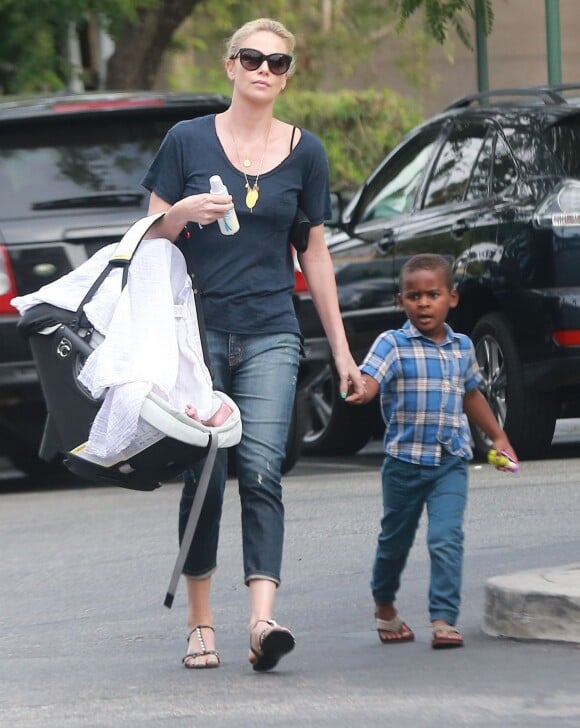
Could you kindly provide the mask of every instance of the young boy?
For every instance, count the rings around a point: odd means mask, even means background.
[[[365,394],[350,394],[346,401],[352,404],[364,404],[380,393],[382,415],[386,425],[384,442],[385,456],[382,468],[383,514],[371,581],[377,629],[381,642],[386,644],[412,641],[415,635],[400,617],[394,605],[402,574],[425,504],[428,516],[427,540],[431,564],[429,603],[433,648],[463,647],[463,637],[455,626],[459,612],[463,554],[463,520],[467,494],[468,462],[472,457],[470,432],[465,416],[484,431],[498,451],[504,451],[517,462],[517,458],[504,431],[500,428],[478,386],[481,380],[473,346],[468,336],[454,332],[445,322],[449,310],[458,304],[450,264],[440,255],[420,254],[410,258],[401,269],[399,301],[409,319],[401,329],[386,331],[378,336],[360,368],[366,385]]]

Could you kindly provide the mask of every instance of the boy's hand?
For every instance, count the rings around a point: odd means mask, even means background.
[[[362,405],[372,400],[377,394],[379,389],[379,385],[376,380],[366,374],[362,374],[362,388],[356,390],[349,384],[347,395],[345,401],[350,404],[357,405]]]
[[[489,450],[487,459],[489,464],[495,466],[497,470],[512,472],[517,472],[519,469],[519,464],[516,462],[508,455],[506,451],[501,451],[499,452],[494,449]]]
[[[346,397],[344,397],[344,401],[350,404],[354,404],[354,405],[366,403],[368,401],[367,397],[366,384],[363,380],[362,386],[362,390],[356,391],[353,388],[351,383],[349,382],[347,393]]]
[[[496,469],[506,472],[513,472],[519,468],[519,460],[507,437],[504,432],[504,434],[493,441],[493,448],[498,454],[505,453],[515,466],[516,467],[504,467],[497,465]]]

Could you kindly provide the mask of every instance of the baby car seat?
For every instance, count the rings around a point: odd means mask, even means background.
[[[235,446],[241,439],[241,421],[238,407],[224,392],[212,391],[217,406],[225,402],[232,412],[220,426],[212,427],[205,425],[173,407],[155,391],[149,391],[142,402],[134,439],[126,449],[112,457],[100,457],[87,451],[87,442],[92,425],[104,399],[95,397],[78,379],[87,357],[105,340],[88,319],[84,309],[108,276],[118,268],[122,269],[122,285],[126,284],[129,265],[146,232],[161,215],[157,214],[140,220],[132,226],[115,249],[107,264],[86,293],[77,309],[73,311],[43,301],[27,308],[26,297],[14,299],[13,304],[23,311],[18,327],[30,343],[48,413],[39,453],[40,458],[50,461],[60,455],[69,470],[85,479],[148,492],[177,476],[203,457],[206,461],[165,602],[166,606],[171,606],[178,578],[191,542],[206,491],[217,448]]]

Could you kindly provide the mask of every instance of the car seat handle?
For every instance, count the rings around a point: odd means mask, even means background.
[[[165,212],[160,212],[140,219],[131,226],[118,244],[113,254],[109,260],[110,264],[115,267],[125,267],[129,265],[139,245],[148,231],[160,218],[164,216]]]

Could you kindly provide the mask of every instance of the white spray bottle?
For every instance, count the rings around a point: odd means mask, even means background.
[[[240,227],[238,219],[234,207],[225,214],[223,218],[218,218],[217,222],[223,235],[232,235],[236,233]],[[227,195],[228,191],[220,176],[218,175],[214,175],[210,177],[210,191],[212,194],[223,195]]]

